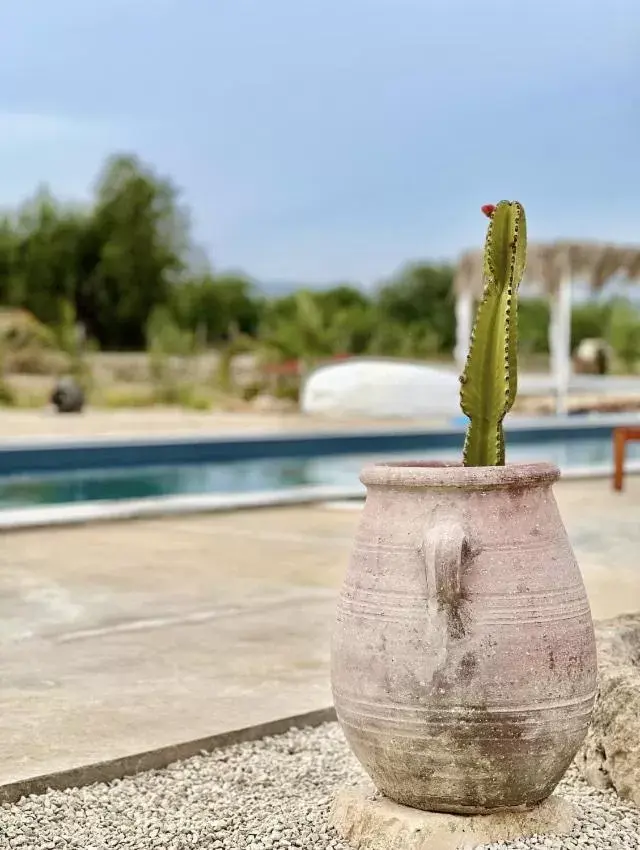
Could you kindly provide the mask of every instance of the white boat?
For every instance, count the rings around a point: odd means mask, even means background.
[[[302,411],[307,414],[331,416],[359,416],[367,418],[394,418],[409,419],[426,418],[449,419],[460,416],[459,379],[455,371],[419,363],[379,358],[353,359],[322,366],[308,376],[302,389],[300,403]]]

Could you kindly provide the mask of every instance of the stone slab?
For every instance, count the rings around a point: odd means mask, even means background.
[[[536,808],[520,812],[505,812],[487,815],[465,816],[421,811],[396,804],[378,794],[371,784],[343,789],[336,795],[331,814],[331,823],[341,837],[358,850],[470,850],[479,845],[544,835],[563,835],[571,832],[575,818],[575,811],[572,805],[559,796],[553,795]]]

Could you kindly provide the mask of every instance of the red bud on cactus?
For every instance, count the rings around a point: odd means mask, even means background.
[[[489,218],[491,218],[496,208],[495,204],[486,204],[481,207],[482,212]]]

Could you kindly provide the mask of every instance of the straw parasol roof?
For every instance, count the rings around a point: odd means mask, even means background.
[[[591,242],[561,242],[529,244],[527,251],[527,266],[524,281],[539,283],[547,294],[553,294],[558,288],[563,277],[584,280],[595,290],[602,288],[612,277],[620,276],[630,281],[640,280],[640,247]],[[483,288],[483,252],[479,248],[464,253],[459,260],[454,277],[454,288],[457,295],[470,291],[477,297],[481,296]]]

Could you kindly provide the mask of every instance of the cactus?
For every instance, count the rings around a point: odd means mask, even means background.
[[[503,420],[513,405],[517,391],[517,293],[526,266],[526,223],[524,209],[519,202],[500,201],[497,206],[487,205],[482,210],[490,219],[485,243],[483,268],[484,284],[483,296],[478,308],[465,367],[461,379],[461,409],[469,419],[463,453],[463,465],[468,466],[496,466],[505,464],[505,451]]]

